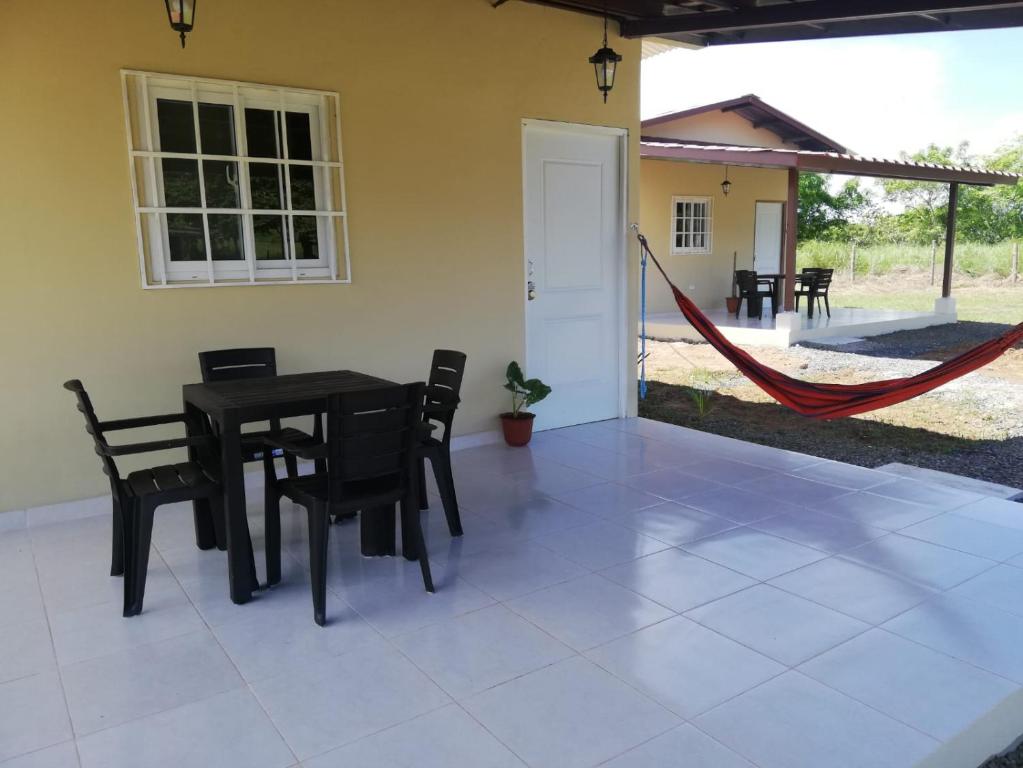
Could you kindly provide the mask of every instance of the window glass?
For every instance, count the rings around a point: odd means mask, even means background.
[[[203,178],[205,186],[207,208],[239,208],[241,204],[239,185],[238,166],[237,162],[205,160],[203,164]]]
[[[293,219],[296,254],[296,259],[319,259],[319,244],[316,218],[312,216],[295,216]]]
[[[167,230],[171,262],[206,261],[202,214],[167,213]]]
[[[198,110],[201,145],[203,154],[230,155],[237,154],[235,147],[235,133],[233,115],[233,106],[227,105],[199,102]]]
[[[245,108],[245,123],[248,154],[251,157],[257,157],[276,158],[280,157],[276,124],[276,112],[271,110],[252,108]]]
[[[281,260],[285,258],[286,253],[284,245],[284,216],[254,215],[253,222],[255,245],[255,258],[260,261],[271,260]]]
[[[196,153],[194,122],[191,102],[165,99],[158,99],[157,102],[160,148],[162,152],[175,152]]]
[[[291,204],[292,209],[311,210],[316,210],[316,200],[314,178],[314,169],[309,166],[290,166]]]
[[[169,207],[200,207],[201,199],[199,185],[198,164],[196,160],[173,158],[163,158],[161,162],[163,174],[163,181],[165,204]]]
[[[288,139],[288,159],[313,160],[309,113],[286,112],[286,123]]]
[[[242,229],[242,219],[241,215],[221,214],[209,214],[208,218],[209,222],[212,257],[214,261],[227,261],[244,260],[244,253]]]
[[[283,182],[280,166],[276,164],[258,163],[251,163],[249,167],[250,185],[252,204],[255,209],[267,209],[278,210],[283,208],[282,192]]]

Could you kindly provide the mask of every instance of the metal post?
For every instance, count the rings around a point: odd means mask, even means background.
[[[947,218],[944,266],[942,290],[942,298],[948,298],[951,294],[957,215],[959,185],[957,181],[949,184],[949,194]]]
[[[1019,277],[1019,253],[1020,249],[1019,242],[1015,242],[1013,245],[1013,249],[1011,270],[1012,282],[1017,282]]]
[[[854,282],[855,278],[856,264],[857,248],[857,244],[854,240],[852,243],[850,265],[850,282]]]
[[[932,239],[931,248],[931,276],[930,283],[933,287],[935,283],[936,269],[936,253],[937,243],[936,239]]]
[[[788,172],[787,199],[785,211],[784,268],[785,278],[783,306],[786,312],[793,312],[795,303],[796,246],[798,224],[799,180],[799,169],[789,167]]]

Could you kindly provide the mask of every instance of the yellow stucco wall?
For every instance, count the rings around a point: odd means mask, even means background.
[[[599,44],[603,23],[597,18],[516,2],[494,9],[484,0],[381,3],[362,0],[223,0],[199,4],[196,30],[182,51],[159,2],[4,0],[0,13],[0,145],[3,156],[0,207],[2,398],[0,402],[0,511],[96,495],[107,488],[70,395],[59,387],[64,378],[80,377],[91,391],[102,419],[178,410],[181,385],[198,379],[197,350],[240,345],[276,345],[283,372],[349,367],[400,380],[424,378],[434,346],[455,347],[469,353],[463,405],[455,425],[461,433],[493,429],[504,402],[500,378],[507,360],[524,356],[521,118],[536,118],[627,127],[630,131],[630,221],[638,214],[639,41],[611,40],[625,60],[607,106],[599,98],[587,58]],[[144,290],[140,286],[122,112],[121,67],[328,90],[340,92],[354,284]],[[630,270],[629,297],[635,297],[635,268]],[[636,305],[630,300],[629,327],[635,328]]]
[[[704,309],[722,308],[730,289],[733,252],[737,253],[738,268],[752,268],[756,201],[785,201],[787,192],[787,171],[730,166],[728,174],[733,186],[727,198],[722,194],[720,185],[724,178],[724,167],[719,165],[643,159],[640,170],[640,222],[652,249],[675,283]],[[670,243],[672,216],[672,197],[689,195],[712,197],[712,252],[707,255],[670,255]],[[669,289],[652,268],[648,280],[648,313],[677,311]]]

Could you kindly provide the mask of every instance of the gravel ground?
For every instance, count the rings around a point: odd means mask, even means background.
[[[639,406],[642,415],[703,430],[870,467],[896,461],[1023,488],[1023,348],[1011,350],[996,363],[913,400],[861,416],[828,422],[809,420],[781,406],[747,380],[706,343],[648,342],[647,373],[651,383],[647,399]],[[983,323],[962,323],[894,333],[843,346],[804,345],[786,349],[749,347],[755,358],[792,375],[812,381],[859,382],[916,374],[1006,330],[1006,326]],[[715,393],[706,400],[699,392],[710,389]]]
[[[980,768],[1023,768],[1023,744],[1021,744],[1004,755],[994,757],[983,764]]]

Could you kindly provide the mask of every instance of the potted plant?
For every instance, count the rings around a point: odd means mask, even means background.
[[[512,410],[501,414],[504,437],[508,445],[517,447],[527,445],[531,438],[533,423],[535,415],[523,409],[543,400],[551,393],[551,388],[538,379],[525,379],[519,364],[513,360],[507,367],[505,389],[512,393]]]
[[[726,307],[727,311],[730,315],[734,315],[738,311],[739,301],[736,291],[736,283],[735,276],[737,264],[737,252],[733,252],[733,267],[731,279],[731,296],[726,298]]]

